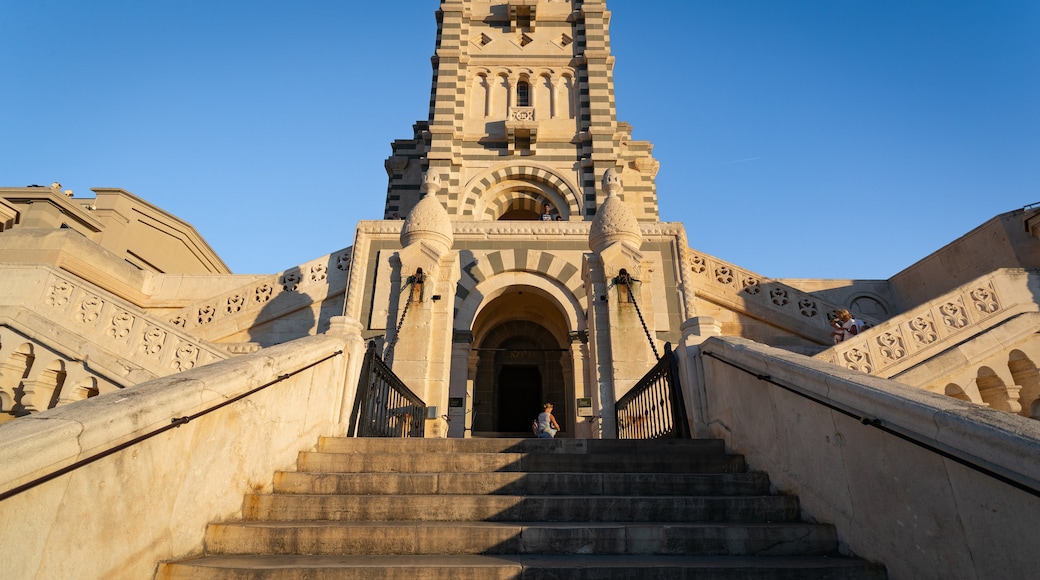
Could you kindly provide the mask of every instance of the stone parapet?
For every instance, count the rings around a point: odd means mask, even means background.
[[[18,397],[14,391],[26,390],[26,381],[10,380],[31,376],[37,354],[52,353],[55,378],[48,387],[52,394],[47,401],[34,397],[28,411],[44,410],[68,399],[60,397],[60,392],[73,369],[87,390],[96,390],[103,385],[126,387],[147,380],[176,373],[226,358],[227,353],[155,317],[113,294],[51,266],[6,264],[0,267],[5,283],[0,298],[0,324],[10,330],[0,348],[0,360],[9,361],[16,352],[23,352],[22,363],[6,369],[2,389],[13,403]],[[42,357],[40,363],[48,364]]]
[[[345,293],[353,249],[349,247],[272,275],[252,279],[246,284],[232,290],[193,303],[167,315],[167,320],[174,326],[215,342],[270,321],[302,308],[308,308]],[[251,350],[240,345],[230,345],[231,353]],[[313,334],[313,328],[301,329],[300,335]],[[401,222],[387,222],[395,225],[394,233],[399,231]]]
[[[886,565],[890,578],[1025,578],[1035,576],[1036,514],[1040,512],[1040,462],[1035,461],[1040,434],[1040,423],[992,410],[735,337],[711,337],[687,357],[701,359],[708,435],[725,438],[728,451],[744,454],[751,469],[767,471],[777,490],[800,497],[801,509],[815,520],[833,523],[845,551]]]
[[[686,257],[698,297],[738,313],[765,321],[818,344],[829,344],[831,340],[830,333],[833,329],[829,323],[836,310],[845,306],[826,301],[818,297],[778,281],[769,279],[709,255],[690,249]],[[863,317],[868,326],[877,326],[878,321],[868,317]]]
[[[0,446],[5,452],[0,467],[0,495],[101,453],[114,453],[0,501],[0,556],[4,561],[4,578],[152,578],[157,562],[191,554],[201,546],[206,523],[241,514],[243,494],[271,488],[271,472],[291,466],[300,451],[313,447],[319,436],[338,432],[337,418],[353,392],[344,377],[347,362],[345,338],[328,335],[307,338],[201,368],[21,419],[0,427]],[[175,428],[169,428],[174,418],[191,418]],[[81,541],[85,537],[103,539],[102,543]],[[119,451],[119,445],[134,441],[134,445]]]
[[[854,370],[883,377],[893,377],[961,343],[972,340],[1024,312],[1038,312],[1037,296],[1040,296],[1040,273],[1020,269],[1000,269],[953,290],[916,308],[866,330],[853,338],[838,344],[814,357]]]

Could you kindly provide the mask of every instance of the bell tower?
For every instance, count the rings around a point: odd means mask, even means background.
[[[385,164],[389,178],[384,217],[406,216],[419,201],[423,173],[434,172],[443,184],[440,200],[452,220],[477,221],[537,219],[546,203],[563,221],[591,221],[606,197],[597,185],[609,169],[615,169],[624,184],[625,202],[639,221],[658,220],[655,178],[658,167],[648,142],[631,140],[631,126],[616,120],[609,29],[610,15],[604,0],[443,0],[437,14],[438,27],[428,121],[416,122],[412,139],[395,141]]]

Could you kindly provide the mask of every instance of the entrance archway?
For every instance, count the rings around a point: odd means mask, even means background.
[[[561,427],[558,437],[573,436],[570,421],[573,380],[567,368],[572,365],[570,349],[566,348],[567,326],[558,306],[532,288],[520,287],[501,294],[483,308],[474,327],[473,353],[477,361],[473,381],[472,432],[474,436],[532,436],[531,425],[545,402],[554,403],[554,414]]]

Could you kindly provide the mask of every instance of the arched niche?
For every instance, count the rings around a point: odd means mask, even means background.
[[[571,216],[579,216],[581,204],[577,187],[570,183],[551,168],[533,165],[505,165],[490,169],[477,175],[463,188],[462,215],[472,215],[478,219],[492,221],[500,219],[521,207],[539,207],[548,202],[559,216],[566,220]]]

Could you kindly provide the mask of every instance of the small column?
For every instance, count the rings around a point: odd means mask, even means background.
[[[580,410],[576,402],[575,407],[574,430],[576,438],[601,438],[600,399],[596,389],[590,387],[595,383],[590,381],[589,348],[589,335],[587,331],[576,331],[570,333],[570,366],[565,367],[573,382],[574,388],[574,395],[576,399],[585,398],[591,399],[592,405],[591,410],[593,414],[591,417],[583,417],[579,415]]]
[[[469,435],[471,426],[472,406],[472,385],[470,363],[473,336],[471,331],[454,330],[452,340],[451,365],[449,384],[449,399],[447,412],[448,420],[448,429],[447,434],[449,438],[463,438]]]

